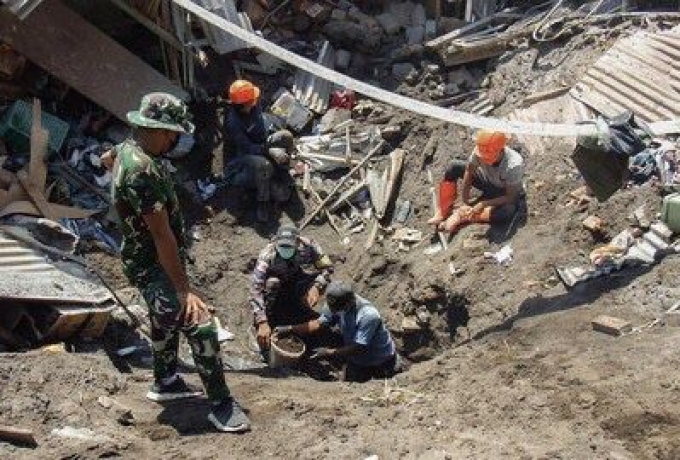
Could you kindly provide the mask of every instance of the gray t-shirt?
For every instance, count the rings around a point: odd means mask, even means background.
[[[499,188],[503,189],[510,186],[522,187],[522,182],[524,171],[524,161],[521,155],[517,151],[505,146],[503,158],[498,165],[488,165],[480,161],[475,149],[469,159],[469,164],[476,166],[477,174],[481,179]]]
[[[356,307],[348,311],[332,313],[325,304],[318,319],[320,323],[329,326],[339,325],[343,338],[344,346],[355,344],[366,346],[369,351],[365,354],[352,356],[347,359],[358,366],[376,366],[382,364],[394,355],[396,351],[394,342],[389,332],[385,326],[377,309],[367,300],[357,295],[356,297],[357,303]]]

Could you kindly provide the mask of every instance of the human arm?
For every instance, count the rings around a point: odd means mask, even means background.
[[[507,204],[514,203],[517,199],[520,192],[521,187],[517,185],[509,185],[505,187],[505,191],[504,195],[491,199],[478,201],[472,208],[472,213],[479,213],[484,209],[488,207],[494,207],[501,206]]]
[[[463,178],[461,188],[461,197],[464,204],[468,206],[472,204],[471,189],[473,180],[477,167],[474,163],[470,162],[466,166]]]
[[[266,313],[265,296],[265,286],[268,274],[270,262],[265,249],[260,255],[257,260],[251,278],[250,299],[250,303],[253,313],[254,321],[256,328],[258,345],[264,349],[268,349],[271,335],[271,328],[268,322]]]
[[[305,336],[314,334],[320,331],[326,327],[325,324],[321,323],[318,319],[316,319],[307,322],[295,325],[279,326],[274,329],[274,333],[281,337],[286,336],[292,334],[301,335]]]
[[[153,239],[159,262],[174,287],[187,319],[192,322],[200,322],[208,313],[208,308],[201,298],[191,290],[184,267],[179,255],[179,247],[176,238],[171,228],[166,208],[162,208],[141,215]]]

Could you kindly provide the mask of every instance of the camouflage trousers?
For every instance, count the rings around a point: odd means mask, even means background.
[[[175,290],[165,273],[159,272],[148,277],[147,281],[138,287],[148,306],[150,318],[154,376],[157,381],[173,376],[177,371],[179,339],[180,331],[184,333],[191,348],[195,364],[206,391],[208,398],[214,401],[220,401],[229,397],[230,393],[225,381],[219,343],[217,339],[217,330],[212,317],[207,315],[198,322],[193,322],[185,317]]]

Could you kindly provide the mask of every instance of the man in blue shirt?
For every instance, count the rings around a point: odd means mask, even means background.
[[[225,179],[231,186],[255,188],[257,201],[256,216],[258,221],[267,222],[270,218],[270,201],[286,202],[290,197],[292,181],[288,173],[289,155],[294,143],[293,135],[287,130],[275,130],[268,125],[259,103],[260,89],[247,80],[237,80],[230,85],[226,96],[230,104],[225,115],[225,151],[230,157],[225,166]]]
[[[399,371],[400,364],[393,339],[384,324],[377,308],[367,300],[355,294],[351,284],[344,282],[330,282],[326,292],[326,304],[319,318],[299,325],[276,327],[274,333],[279,337],[291,334],[305,335],[314,334],[334,326],[338,326],[343,338],[343,346],[339,348],[318,348],[313,351],[311,359],[320,359],[336,357],[346,360],[344,380],[349,381],[364,382],[374,378],[389,378]]]

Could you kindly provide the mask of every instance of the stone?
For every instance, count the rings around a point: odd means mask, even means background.
[[[388,13],[384,13],[375,17],[375,18],[380,25],[383,29],[388,35],[395,35],[400,31],[402,26],[392,14]]]
[[[410,24],[415,27],[424,27],[426,23],[427,19],[425,9],[422,4],[418,4],[414,6],[414,7],[411,13],[410,20]]]
[[[393,65],[392,70],[392,74],[396,79],[401,80],[405,79],[407,75],[411,72],[415,70],[414,65],[409,63],[398,63]]]
[[[607,225],[605,221],[597,216],[591,215],[586,218],[582,223],[583,227],[589,231],[593,233],[603,233]]]
[[[108,410],[110,415],[119,423],[127,426],[133,424],[134,418],[133,414],[131,409],[112,399],[106,396],[100,396],[97,401],[99,405]]]
[[[342,21],[347,20],[348,16],[347,12],[341,9],[336,8],[331,11],[331,15],[330,16],[331,20],[335,20]],[[258,3],[256,2],[245,2],[248,3]]]
[[[405,317],[402,321],[401,327],[403,332],[407,334],[410,333],[416,333],[421,331],[422,329],[415,319],[411,317]]]
[[[420,78],[420,74],[417,69],[413,68],[408,74],[405,78],[405,82],[411,86],[415,85],[419,82]]]
[[[420,44],[423,42],[425,35],[425,31],[424,27],[420,26],[411,26],[406,29],[407,44],[411,45]]]
[[[413,11],[417,6],[412,2],[408,1],[404,2],[391,1],[387,12],[391,15],[400,26],[405,28],[411,25],[418,25],[413,23],[412,24]]]
[[[464,87],[468,89],[474,88],[478,83],[474,76],[464,67],[459,68],[459,69],[449,72],[448,77],[448,81],[452,83],[456,83],[460,87]]]
[[[593,330],[605,333],[614,336],[619,336],[632,331],[632,324],[628,321],[614,317],[605,315],[601,315],[593,319],[591,323]]]
[[[447,96],[453,96],[459,93],[460,93],[460,87],[455,83],[449,83],[444,86],[444,94]]]

